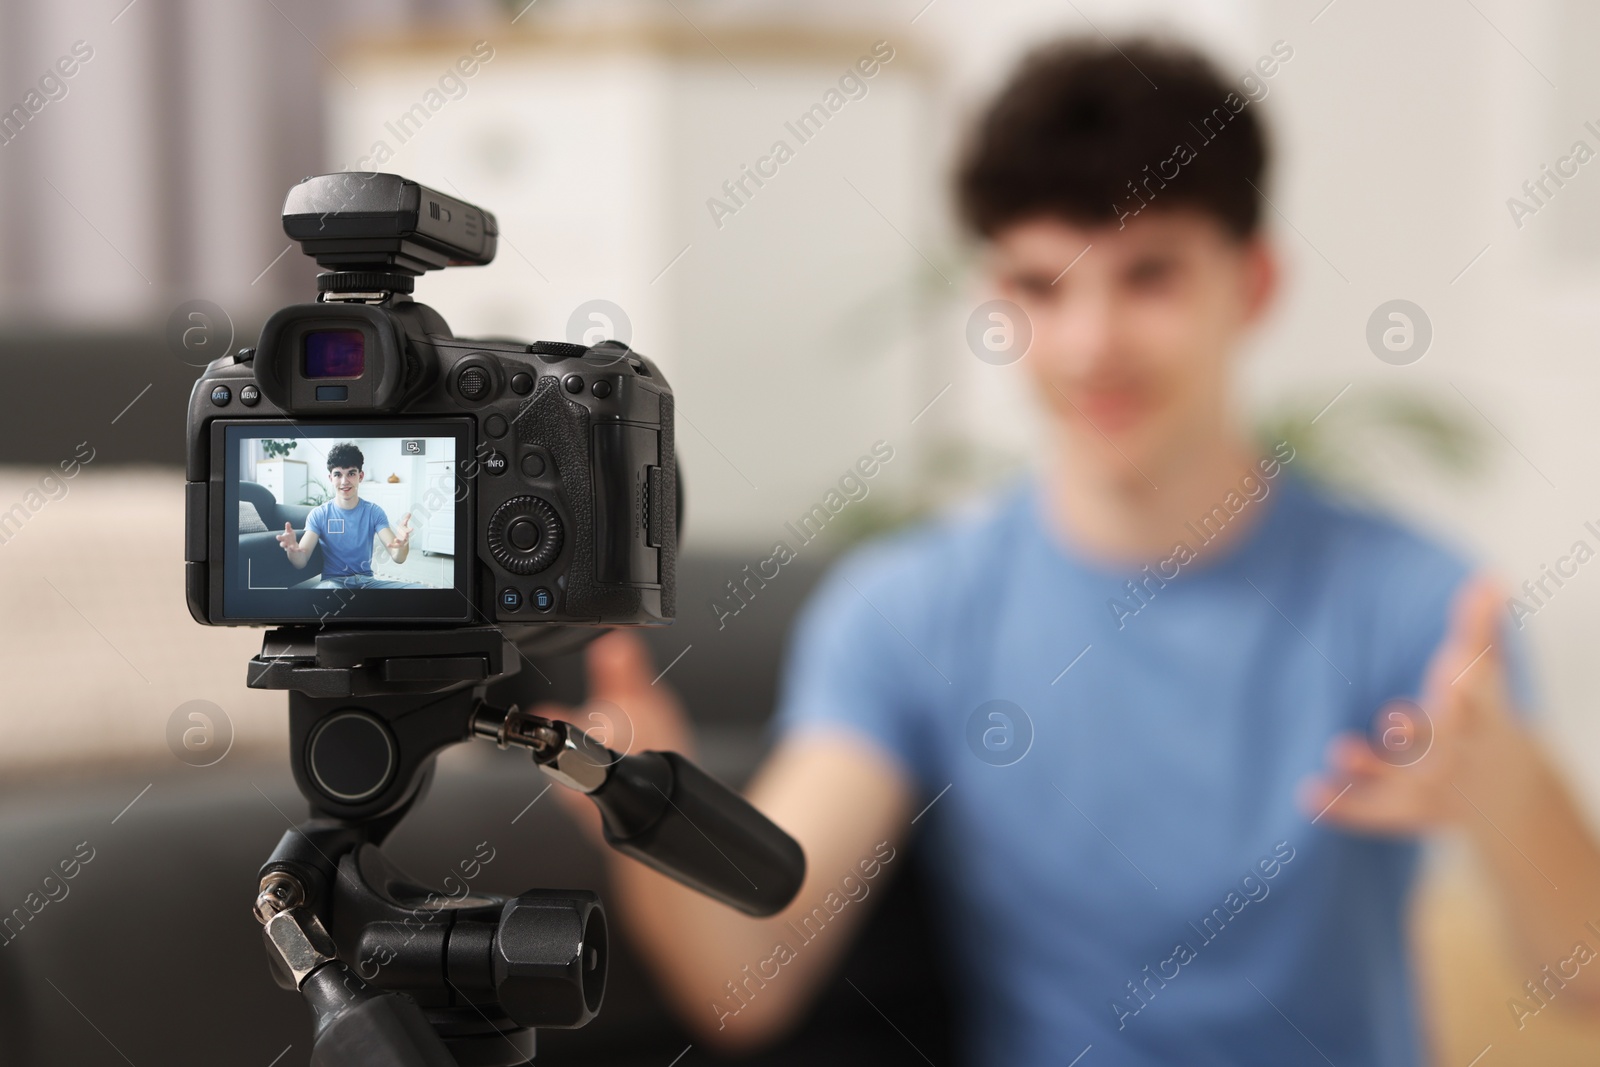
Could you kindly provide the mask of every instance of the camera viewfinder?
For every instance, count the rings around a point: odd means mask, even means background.
[[[313,379],[346,378],[358,378],[364,373],[365,357],[365,340],[361,331],[348,329],[311,331],[304,335],[304,376]]]

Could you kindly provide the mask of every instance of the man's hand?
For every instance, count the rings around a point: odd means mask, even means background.
[[[390,559],[397,564],[403,564],[407,560],[409,549],[409,541],[414,529],[410,525],[411,513],[407,512],[397,529],[387,526],[378,531],[378,537]]]
[[[643,641],[631,632],[617,630],[598,638],[586,648],[589,699],[577,708],[548,703],[532,709],[535,714],[571,722],[619,754],[649,750],[665,750],[691,755],[693,747],[691,726],[675,694],[658,677]]]
[[[1575,941],[1586,937],[1594,900],[1600,899],[1600,849],[1577,804],[1530,732],[1512,716],[1497,622],[1504,600],[1492,583],[1475,579],[1456,599],[1449,633],[1430,663],[1422,705],[1432,726],[1431,746],[1424,733],[1410,733],[1402,720],[1380,719],[1379,729],[1401,730],[1390,741],[1412,740],[1420,749],[1395,757],[1396,746],[1373,745],[1360,735],[1337,738],[1330,748],[1330,773],[1305,783],[1302,800],[1309,813],[1355,832],[1406,836],[1454,823],[1464,830],[1500,898],[1520,967],[1531,973],[1571,955]],[[1563,1003],[1600,1017],[1600,972],[1586,973],[1562,989]],[[1397,709],[1416,718],[1416,707],[1389,705],[1380,716]]]
[[[692,758],[692,728],[675,694],[656,678],[645,643],[637,636],[621,629],[600,636],[585,649],[588,678],[588,701],[577,707],[548,703],[533,707],[533,714],[572,723],[619,756],[650,750],[676,752]],[[597,811],[587,798],[566,789],[556,789],[557,802],[598,836],[600,822]]]
[[[293,531],[291,523],[286,522],[284,531],[276,535],[276,540],[285,551],[292,556],[296,553],[298,546],[298,539]]]
[[[1532,741],[1512,716],[1498,620],[1505,600],[1493,583],[1479,577],[1468,583],[1456,597],[1448,632],[1429,665],[1420,707],[1407,701],[1393,701],[1381,710],[1376,724],[1377,742],[1355,733],[1336,738],[1328,747],[1328,772],[1302,784],[1301,803],[1310,815],[1353,831],[1387,835],[1411,835],[1452,824],[1474,815],[1473,801],[1501,788],[1523,763]]]

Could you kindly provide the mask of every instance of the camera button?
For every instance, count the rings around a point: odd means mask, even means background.
[[[519,372],[512,377],[511,384],[512,390],[519,395],[526,395],[531,392],[534,386],[534,376],[526,372]]]
[[[508,460],[504,453],[497,451],[492,451],[482,459],[482,466],[489,474],[498,476],[506,472],[508,465]]]
[[[603,399],[610,396],[612,390],[612,386],[610,382],[605,380],[598,380],[593,383],[591,390],[592,394],[597,398]]]
[[[228,386],[219,384],[213,387],[210,397],[213,404],[220,407],[228,405],[232,398],[232,392]]]
[[[460,372],[457,378],[457,387],[462,397],[470,401],[476,401],[487,397],[492,389],[492,380],[487,370],[480,366],[469,366]]]
[[[544,458],[539,453],[530,453],[523,456],[519,467],[526,478],[535,479],[542,477],[546,470],[546,464]]]
[[[540,612],[548,612],[553,608],[555,600],[553,593],[548,588],[540,587],[533,590],[530,596],[530,602],[535,609]]]
[[[508,430],[507,420],[501,415],[495,414],[488,417],[485,421],[485,429],[489,436],[497,439],[505,436]]]
[[[241,387],[239,394],[239,401],[244,405],[248,407],[253,407],[257,405],[262,397],[258,386],[251,384]]]
[[[573,374],[566,376],[563,380],[563,386],[570,394],[577,394],[583,392],[584,388],[584,379],[579,375]]]
[[[518,518],[509,525],[507,533],[507,538],[514,547],[522,551],[530,550],[537,544],[541,536],[539,528],[530,518]]]
[[[520,609],[523,600],[521,592],[515,588],[507,587],[500,592],[500,604],[503,610],[510,612],[514,612]]]

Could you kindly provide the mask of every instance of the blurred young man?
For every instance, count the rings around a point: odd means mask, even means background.
[[[815,595],[793,640],[773,751],[750,787],[751,800],[797,837],[809,857],[807,884],[790,910],[773,921],[748,921],[622,859],[615,908],[643,945],[682,1015],[711,1042],[742,1048],[777,1039],[802,1013],[868,908],[851,902],[811,941],[800,936],[807,918],[918,816],[955,974],[967,1062],[992,1067],[1086,1064],[1421,1064],[1423,1052],[1402,920],[1423,834],[1455,827],[1471,839],[1504,900],[1510,931],[1531,980],[1565,966],[1561,1001],[1595,1004],[1598,967],[1568,974],[1578,943],[1599,949],[1600,857],[1570,799],[1510,706],[1495,593],[1445,550],[1389,520],[1336,501],[1299,477],[1292,447],[1253,445],[1231,399],[1238,349],[1273,301],[1279,267],[1260,227],[1266,151],[1252,95],[1182,49],[1133,42],[1050,46],[1026,61],[981,122],[958,175],[962,214],[986,243],[994,288],[1027,313],[1033,340],[1022,362],[1051,421],[1038,447],[1042,471],[972,512],[931,522],[853,553]],[[592,697],[619,704],[636,722],[639,748],[689,748],[686,721],[630,636],[609,635],[590,650]]]

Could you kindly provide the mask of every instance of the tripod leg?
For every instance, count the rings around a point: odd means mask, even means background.
[[[315,1036],[311,1061],[312,1067],[456,1067],[456,1062],[414,1001],[397,993],[380,993],[367,986],[343,964],[336,961],[311,974],[300,988],[315,1020]]]
[[[334,955],[334,946],[318,918],[299,908],[289,908],[274,915],[265,925],[268,940],[303,995],[313,1015],[315,1030],[312,1067],[457,1067],[456,1062],[414,1001],[397,993],[380,993],[369,986]]]

